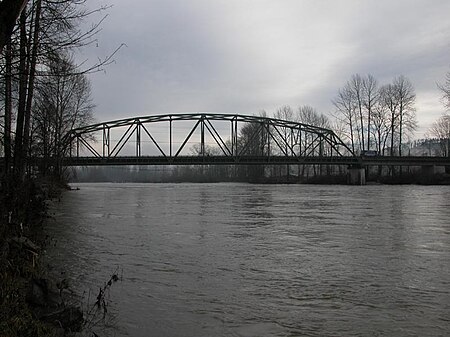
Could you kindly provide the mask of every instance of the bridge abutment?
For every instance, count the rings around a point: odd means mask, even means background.
[[[358,167],[353,167],[349,166],[347,170],[347,183],[350,185],[365,185],[366,183],[366,172],[364,168]]]

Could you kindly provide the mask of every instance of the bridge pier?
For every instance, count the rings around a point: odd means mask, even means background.
[[[347,183],[350,185],[364,185],[366,184],[366,180],[365,169],[360,167],[350,166],[349,166],[347,170]]]

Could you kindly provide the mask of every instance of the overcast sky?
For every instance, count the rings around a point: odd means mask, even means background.
[[[417,96],[417,114],[420,125],[418,136],[422,135],[433,121],[444,112],[436,82],[442,82],[450,68],[450,0],[341,0],[337,1],[301,0],[104,0],[91,2],[91,6],[102,4],[112,4],[98,37],[98,44],[85,49],[79,57],[92,63],[99,57],[103,57],[122,44],[127,44],[114,56],[115,63],[107,67],[106,71],[91,76],[97,121],[153,114],[185,112],[214,112],[256,114],[263,109],[271,113],[282,105],[298,106],[307,104],[326,114],[334,110],[331,100],[352,74],[373,74],[381,84],[390,82],[395,76],[403,75],[410,79],[415,87]]]

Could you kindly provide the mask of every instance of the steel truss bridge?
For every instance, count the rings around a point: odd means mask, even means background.
[[[333,162],[338,158],[343,162],[354,157],[352,152],[342,140],[331,130],[296,122],[264,117],[233,114],[203,113],[186,113],[148,116],[124,119],[101,123],[71,130],[64,138],[69,150],[63,162],[65,166],[94,165],[181,165],[204,164],[229,164],[233,165],[306,163],[313,164]]]
[[[263,164],[278,165],[286,164],[307,165],[343,165],[359,167],[375,165],[422,166],[436,165],[450,166],[450,158],[442,157],[385,157],[381,156],[367,157],[356,156],[351,150],[332,130],[296,122],[265,117],[234,114],[204,113],[182,113],[129,118],[95,124],[71,130],[63,139],[67,151],[63,159],[62,165],[67,166],[130,165],[259,165]]]

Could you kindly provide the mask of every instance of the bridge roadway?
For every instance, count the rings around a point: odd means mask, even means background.
[[[68,157],[63,159],[63,166],[77,166],[132,165],[263,165],[281,165],[285,164],[300,165],[339,165],[358,166],[362,167],[383,165],[384,166],[450,166],[450,157],[399,156],[375,156],[371,157],[367,156],[362,157],[354,156],[315,156],[305,157],[283,156],[242,156],[238,158],[230,156],[178,156],[174,157],[154,156],[146,156],[134,157],[118,156],[116,157]]]

